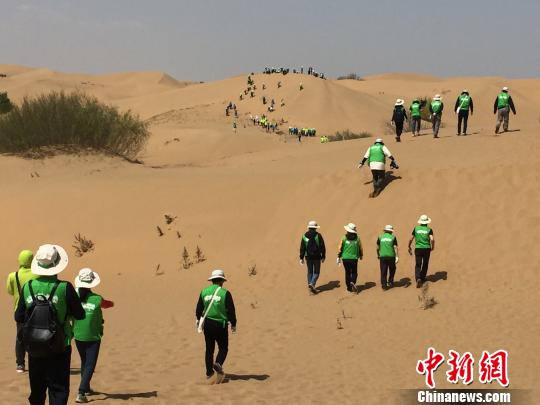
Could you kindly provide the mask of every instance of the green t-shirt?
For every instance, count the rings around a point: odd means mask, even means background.
[[[16,280],[16,272],[13,272],[8,275],[7,284],[7,293],[13,296],[14,304],[14,309],[16,309],[19,301],[19,292]],[[30,268],[21,267],[18,271],[19,282],[21,290],[28,281],[32,280],[37,278],[38,276],[32,273]]]
[[[74,320],[73,333],[75,340],[87,342],[90,341],[101,341],[103,334],[103,318],[101,306],[102,298],[100,295],[90,292],[87,297],[86,302],[82,302],[82,306],[85,311],[85,318],[81,320]]]
[[[414,228],[412,234],[415,239],[415,247],[419,249],[430,249],[431,247],[430,235],[434,235],[432,229],[426,225],[419,225]]]

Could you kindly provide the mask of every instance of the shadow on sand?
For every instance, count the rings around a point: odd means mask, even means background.
[[[447,280],[447,272],[445,271],[439,271],[435,273],[427,276],[426,279],[426,281],[432,282],[436,282],[440,280]]]
[[[151,392],[131,393],[115,393],[117,394],[98,392],[94,392],[93,395],[101,395],[105,397],[101,398],[95,398],[97,399],[92,398],[90,402],[109,400],[121,400],[126,401],[138,398],[143,399],[158,398],[158,391],[149,391]]]
[[[372,282],[366,282],[365,284],[359,285],[356,286],[357,292],[358,294],[362,292],[372,288],[376,286],[376,283]]]
[[[394,284],[394,288],[398,288],[401,287],[405,288],[409,287],[412,283],[411,279],[407,277],[403,278],[398,281],[395,281]]]
[[[330,291],[332,290],[340,287],[340,282],[337,280],[333,280],[323,285],[321,285],[316,288],[317,292],[323,292]]]
[[[225,378],[223,382],[223,383],[227,383],[231,381],[250,381],[248,380],[264,381],[271,377],[267,374],[263,374],[259,375],[255,374],[240,375],[234,374],[226,374]]]

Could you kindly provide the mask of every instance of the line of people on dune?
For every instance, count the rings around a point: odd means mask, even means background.
[[[263,71],[264,74],[281,74],[285,75],[290,72],[290,68],[280,67],[282,68],[265,67]],[[317,72],[314,68],[310,66],[306,71],[306,74],[323,79],[327,79],[324,73]],[[292,73],[297,74],[304,74],[304,68],[302,65],[299,70],[293,68]]]
[[[400,143],[405,123],[409,122],[410,129],[413,137],[418,136],[420,133],[422,118],[427,119],[431,122],[433,135],[434,138],[439,138],[439,132],[441,125],[444,108],[444,104],[440,95],[436,94],[429,103],[429,115],[424,113],[424,110],[428,101],[417,98],[413,100],[409,108],[410,117],[408,118],[403,99],[397,99],[394,108],[392,115],[391,122],[395,127],[396,141]],[[510,110],[515,116],[516,112],[514,103],[509,91],[508,87],[504,86],[494,100],[493,113],[497,115],[497,120],[495,128],[495,134],[499,134],[501,124],[505,133],[509,130],[509,124]],[[467,132],[469,115],[473,115],[474,111],[474,104],[468,90],[464,89],[457,98],[454,107],[454,111],[457,116],[457,136],[465,136],[469,134]]]
[[[250,115],[250,119],[253,123],[253,125],[262,127],[263,128],[268,132],[273,131],[271,132],[276,132],[279,128],[278,129],[278,124],[275,120],[271,120],[263,114],[260,118],[258,115],[254,116]]]

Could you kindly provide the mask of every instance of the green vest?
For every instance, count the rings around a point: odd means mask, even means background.
[[[433,101],[432,101],[431,105],[433,112],[434,113],[436,114],[440,112],[442,106],[442,102],[437,100]]]
[[[71,326],[67,318],[66,288],[67,284],[65,281],[61,281],[52,299],[52,302],[57,312],[58,320],[64,327],[64,331],[66,338],[65,345],[70,347],[72,335]],[[31,281],[33,290],[35,296],[42,295],[48,298],[57,280],[56,277],[52,277],[40,276],[40,277]],[[23,298],[27,309],[32,305],[32,299],[29,289],[29,283],[26,283],[22,291]]]
[[[360,255],[360,241],[357,235],[355,240],[350,240],[343,236],[342,241],[342,253],[341,258],[344,260],[358,260]]]
[[[414,117],[420,117],[421,115],[420,107],[420,103],[414,103],[410,105],[411,116]]]
[[[379,236],[379,257],[396,257],[394,246],[395,237],[393,234],[385,232]]]
[[[8,279],[8,289],[9,293],[13,293],[14,309],[16,309],[18,305],[19,297],[19,293],[15,274],[17,273],[15,272],[9,274]],[[30,268],[20,267],[18,271],[18,275],[21,291],[26,283],[31,280],[38,278],[38,276],[32,273]]]
[[[101,305],[103,298],[99,295],[92,292],[87,297],[86,302],[83,302],[82,305],[85,311],[85,318],[81,320],[74,320],[73,330],[74,338],[79,341],[89,342],[90,341],[100,341],[103,335],[103,319]]]
[[[222,322],[225,326],[228,321],[228,317],[225,303],[227,291],[225,288],[221,287],[221,288],[214,299],[209,311],[206,317],[215,321]],[[201,295],[204,305],[204,310],[203,314],[206,313],[211,300],[214,293],[219,286],[215,284],[212,284],[202,290]]]
[[[375,144],[371,146],[369,150],[369,154],[368,163],[375,162],[385,163],[386,161],[386,157],[383,150],[383,145],[379,144]]]
[[[307,249],[308,244],[309,240],[310,239],[306,237],[305,234],[302,237],[303,240],[306,248]],[[318,247],[320,247],[319,234],[317,233],[314,238],[316,243]]]
[[[498,95],[497,100],[497,108],[500,109],[507,107],[509,104],[509,99],[510,97],[508,93],[502,92]]]
[[[465,111],[469,109],[471,97],[469,95],[465,94],[464,94],[459,97],[459,109]]]
[[[415,246],[417,248],[425,249],[427,248],[431,248],[430,235],[431,228],[425,225],[419,225],[414,228]]]

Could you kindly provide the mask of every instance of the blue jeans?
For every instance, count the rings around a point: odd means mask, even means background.
[[[77,349],[81,358],[81,382],[79,388],[79,393],[83,394],[91,392],[90,383],[97,364],[101,341],[90,341],[88,342],[75,340]]]
[[[320,274],[321,260],[318,260],[306,259],[307,269],[307,275],[308,285],[312,285],[313,287],[315,286]]]

